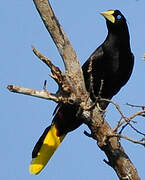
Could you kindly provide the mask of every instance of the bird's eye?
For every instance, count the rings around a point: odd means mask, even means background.
[[[123,17],[121,15],[117,15],[117,19],[119,20]]]

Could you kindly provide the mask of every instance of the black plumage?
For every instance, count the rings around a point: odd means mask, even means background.
[[[90,64],[91,58],[92,60],[92,65],[93,87],[95,96],[98,96],[101,84],[101,80],[103,80],[103,86],[101,92],[101,97],[103,98],[110,99],[119,91],[121,87],[125,85],[131,75],[134,63],[134,57],[131,51],[130,46],[130,39],[127,25],[125,17],[123,16],[119,10],[110,10],[110,15],[106,16],[106,22],[108,30],[108,34],[106,39],[101,46],[99,46],[85,63],[82,68],[83,69],[84,77],[87,89],[89,89],[90,83],[90,76],[88,72],[89,62]],[[105,109],[107,105],[107,104],[108,103],[102,102],[101,108]],[[111,17],[110,16],[115,18],[115,22],[111,22],[107,17]],[[105,17],[105,12],[104,14],[102,13]],[[109,12],[108,10],[106,13]]]
[[[99,91],[102,98],[110,99],[120,90],[122,86],[124,86],[130,77],[133,68],[134,62],[134,57],[131,51],[130,46],[130,40],[129,33],[125,17],[122,14],[119,10],[111,10],[101,13],[105,17],[108,31],[108,34],[105,41],[96,49],[90,57],[84,64],[82,67],[86,87],[87,91],[91,91],[90,81],[90,73],[92,76],[92,82],[91,84],[93,88],[91,92],[91,97],[93,101],[95,100],[94,96],[98,97]],[[52,123],[56,128],[56,136],[61,136],[77,128],[82,124],[82,120],[78,119],[76,115],[77,111],[77,107],[75,106],[65,104],[61,104],[54,117]],[[40,138],[35,147],[33,151],[33,158],[36,157],[42,145],[45,138],[47,129]],[[100,107],[105,110],[108,104],[109,103],[105,102],[100,102]],[[91,74],[88,70],[90,66],[90,62],[92,62],[92,69]],[[103,85],[100,92],[101,81],[103,79]]]
[[[88,71],[91,60],[92,62],[92,77],[93,81],[92,83],[93,87],[93,91],[91,93],[91,97],[93,101],[95,100],[94,95],[97,97],[99,92],[100,92],[101,80],[103,80],[103,84],[100,96],[106,99],[111,99],[127,82],[132,72],[134,63],[134,57],[131,51],[130,46],[130,40],[129,33],[125,17],[122,14],[119,10],[110,10],[102,13],[101,14],[105,17],[108,31],[108,34],[104,42],[95,50],[82,67],[85,83],[87,91],[90,91],[90,74]],[[60,108],[56,114],[53,121],[57,126],[60,134],[66,133],[75,129],[82,124],[81,120],[77,119],[76,114],[76,108],[68,105],[61,105]],[[105,101],[100,101],[100,107],[105,110],[109,103]]]

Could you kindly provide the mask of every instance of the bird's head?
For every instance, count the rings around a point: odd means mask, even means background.
[[[108,30],[112,31],[111,30],[116,32],[118,31],[122,31],[122,30],[127,28],[127,25],[126,20],[122,13],[118,10],[107,10],[109,11],[101,12],[101,16],[102,14],[106,20],[107,25],[108,29]]]

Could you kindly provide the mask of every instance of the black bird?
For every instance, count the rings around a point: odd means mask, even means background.
[[[101,84],[101,80],[103,80],[103,86],[101,92],[101,97],[103,98],[110,99],[119,91],[122,86],[124,86],[130,77],[133,68],[134,62],[134,57],[131,51],[130,46],[130,40],[129,33],[125,17],[122,14],[119,10],[109,10],[105,12],[100,13],[105,17],[108,30],[108,34],[103,44],[97,48],[87,61],[84,64],[82,68],[83,69],[86,88],[89,89],[90,83],[90,77],[88,72],[89,62],[90,64],[90,59],[92,59],[92,64],[93,88],[95,96],[98,96]],[[106,108],[108,104],[107,102],[100,102],[100,105],[102,109]]]
[[[131,51],[130,46],[130,40],[129,33],[125,17],[122,14],[119,10],[108,10],[108,11],[100,13],[105,17],[108,30],[108,34],[106,39],[101,46],[99,46],[85,63],[82,67],[83,72],[87,91],[93,89],[91,92],[91,97],[93,101],[95,100],[94,96],[99,96],[103,98],[110,99],[119,91],[121,87],[125,85],[131,75],[134,63],[134,57]],[[75,129],[81,125],[83,122],[76,117],[77,108],[66,104],[61,104],[56,112],[51,125],[47,127],[35,146],[32,153],[32,161],[29,168],[31,174],[38,174],[42,170],[49,160],[55,151],[61,143],[67,133]],[[108,102],[100,102],[99,104],[102,109],[106,109]],[[90,74],[88,71],[90,64],[92,61],[92,71]],[[103,81],[102,88],[100,92],[101,81]],[[92,75],[92,82],[90,86],[90,78]]]

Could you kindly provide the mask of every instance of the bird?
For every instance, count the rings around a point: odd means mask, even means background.
[[[134,64],[134,56],[131,50],[130,45],[130,37],[128,28],[126,20],[123,14],[118,10],[111,10],[113,9],[100,13],[105,18],[108,31],[107,37],[103,43],[92,53],[88,59],[84,64],[82,68],[86,89],[90,93],[90,97],[94,102],[96,97],[100,96],[101,98],[110,99],[119,92],[119,91],[127,82],[131,76]],[[76,116],[78,109],[76,105],[72,105],[60,103],[57,107],[55,112],[54,117],[50,126],[46,128],[42,135],[39,139],[34,148],[32,152],[32,160],[29,167],[30,174],[39,174],[45,166],[61,143],[67,134],[72,131],[79,127],[83,122],[83,121]],[[100,101],[99,104],[100,108],[104,110],[108,107],[109,102],[105,101]],[[90,69],[90,63],[91,65],[91,72]]]

